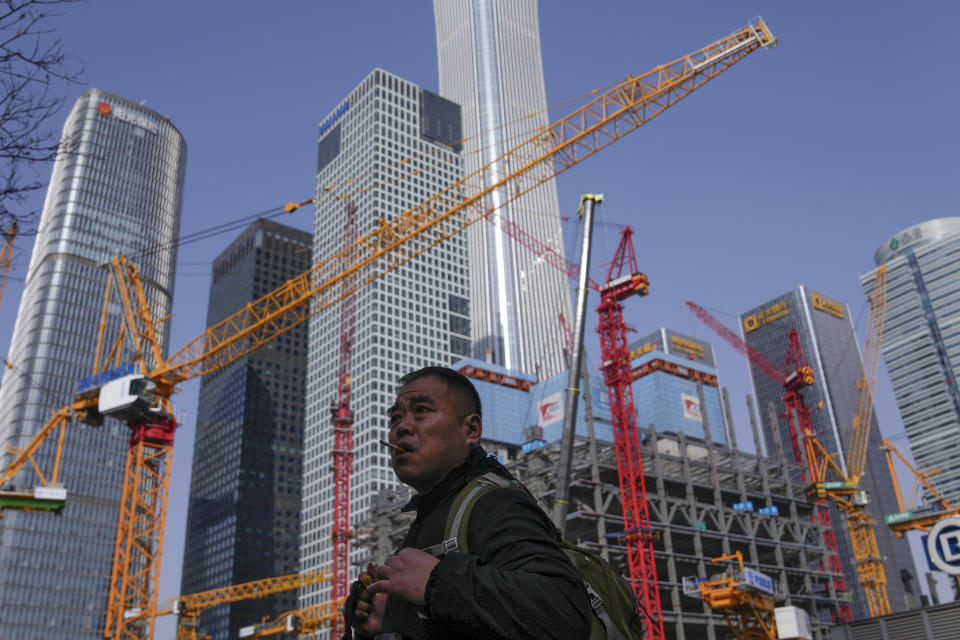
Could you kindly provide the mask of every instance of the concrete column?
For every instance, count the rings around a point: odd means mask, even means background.
[[[732,417],[732,413],[730,407],[729,396],[727,388],[723,387],[721,390],[721,395],[727,427],[730,448],[734,450],[738,450],[735,428]]]

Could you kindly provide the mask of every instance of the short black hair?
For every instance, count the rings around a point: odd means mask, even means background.
[[[482,410],[480,397],[475,387],[469,379],[457,371],[446,367],[430,366],[404,374],[398,381],[398,391],[414,381],[421,378],[432,376],[442,379],[447,385],[448,391],[459,396],[463,409],[462,418],[474,413],[482,418]]]

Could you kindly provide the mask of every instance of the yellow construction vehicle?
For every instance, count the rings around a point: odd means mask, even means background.
[[[61,409],[0,476],[0,487],[12,479],[29,460],[44,486],[57,482],[63,434],[72,416],[96,426],[105,414],[127,421],[131,429],[107,607],[106,637],[118,639],[152,637],[156,610],[156,587],[161,558],[175,419],[169,399],[177,384],[226,366],[369,283],[437,245],[643,125],[751,53],[777,44],[764,21],[758,18],[736,32],[672,62],[617,83],[555,123],[542,128],[497,159],[391,220],[382,219],[373,231],[210,328],[167,359],[156,338],[156,320],[152,317],[135,267],[122,258],[114,259],[110,270],[124,319],[120,332],[109,341],[105,332],[112,288],[108,286],[93,376],[71,405]],[[59,429],[60,434],[50,479],[42,475],[32,456],[47,437]],[[348,184],[342,192],[332,186],[323,190],[325,198],[349,199]],[[512,171],[489,181],[491,164],[512,167]],[[135,354],[133,363],[123,360],[125,354]]]

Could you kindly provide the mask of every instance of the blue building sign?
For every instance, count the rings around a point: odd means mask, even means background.
[[[136,374],[136,363],[130,363],[128,364],[113,368],[92,376],[85,377],[78,381],[77,393],[81,392],[91,388],[101,386],[106,383],[124,376]]]
[[[960,517],[954,517],[941,518],[931,529],[929,534],[924,542],[924,547],[927,553],[928,562],[937,569],[951,575],[960,576]]]
[[[345,101],[339,108],[320,125],[319,131],[318,135],[322,135],[349,107],[349,101]]]
[[[747,585],[757,590],[771,595],[775,594],[776,583],[771,577],[758,571],[748,568],[744,568],[743,575],[744,580]]]

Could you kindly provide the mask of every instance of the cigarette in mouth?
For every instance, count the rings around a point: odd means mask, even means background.
[[[398,451],[399,452],[405,452],[406,449],[388,442],[380,438],[379,442],[381,445]]]

